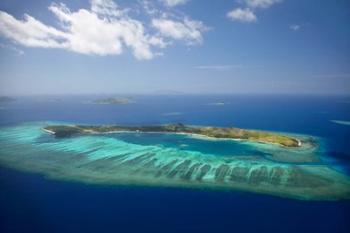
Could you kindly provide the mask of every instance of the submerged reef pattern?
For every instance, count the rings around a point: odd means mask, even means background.
[[[332,169],[317,159],[317,146],[308,141],[315,143],[314,139],[302,138],[303,144],[300,148],[285,148],[275,145],[270,145],[252,142],[240,142],[245,143],[266,155],[238,156],[240,155],[223,156],[157,145],[141,145],[123,141],[109,134],[84,135],[68,138],[56,138],[41,129],[49,123],[28,123],[14,127],[2,128],[0,132],[0,164],[22,170],[41,173],[51,178],[100,184],[134,185],[203,188],[207,188],[219,190],[241,190],[306,200],[336,200],[350,198],[350,183],[348,177]]]

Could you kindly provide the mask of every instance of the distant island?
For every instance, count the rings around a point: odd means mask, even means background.
[[[166,112],[168,113],[164,113],[161,115],[166,116],[179,116],[184,114],[181,112]]]
[[[218,102],[210,103],[207,105],[216,106],[223,106],[229,104],[228,102],[220,101]]]
[[[123,97],[111,97],[109,98],[98,99],[93,101],[92,102],[92,103],[99,104],[126,104],[133,103],[132,99],[131,98]]]
[[[16,99],[11,97],[5,96],[0,96],[0,103],[6,103],[16,101]]]
[[[99,126],[93,125],[53,125],[45,127],[44,130],[53,134],[57,137],[69,137],[78,134],[91,134],[102,133],[123,132],[150,133],[178,133],[199,135],[213,138],[228,139],[244,140],[264,143],[275,144],[286,147],[298,147],[302,144],[298,139],[288,136],[275,133],[235,128],[206,127],[202,126],[188,126],[181,124],[171,124],[167,125],[143,126],[130,126],[108,125],[103,125]]]

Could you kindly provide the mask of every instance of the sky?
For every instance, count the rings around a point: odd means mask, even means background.
[[[285,94],[336,95],[350,94],[350,1],[346,0],[148,0],[37,0],[33,1],[11,0],[1,0],[0,5],[0,95],[95,94]]]

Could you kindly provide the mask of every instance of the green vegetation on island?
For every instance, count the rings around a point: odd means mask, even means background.
[[[168,124],[170,125],[140,126],[129,126],[107,125],[95,126],[97,125],[53,125],[45,127],[44,129],[52,133],[57,137],[69,137],[73,135],[80,134],[102,133],[119,132],[153,133],[180,133],[200,135],[213,138],[228,139],[246,140],[250,141],[274,144],[287,147],[300,147],[300,142],[298,139],[288,136],[275,133],[253,130],[249,130],[237,128],[204,127],[202,126],[188,126],[181,124]]]
[[[350,198],[350,181],[349,177],[335,170],[324,162],[313,160],[319,156],[318,143],[312,137],[304,135],[294,136],[303,142],[299,147],[289,147],[256,143],[249,143],[246,148],[252,149],[251,155],[241,155],[236,151],[232,151],[232,155],[224,156],[213,156],[213,154],[179,148],[165,147],[150,143],[146,145],[127,142],[107,133],[128,131],[134,133],[155,131],[181,133],[194,130],[209,135],[223,136],[230,132],[230,128],[221,128],[184,126],[180,124],[175,125],[135,127],[127,126],[90,126],[56,125],[48,123],[34,123],[13,127],[5,128],[0,131],[0,164],[26,171],[37,172],[51,178],[76,181],[96,184],[158,186],[173,187],[206,188],[218,190],[240,190],[268,194],[305,200],[337,200]],[[233,129],[253,140],[269,137],[270,133]],[[55,134],[58,139],[43,137],[43,130]]]

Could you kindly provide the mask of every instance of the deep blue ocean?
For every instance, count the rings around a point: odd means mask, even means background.
[[[51,180],[39,174],[25,173],[0,166],[0,232],[145,232],[350,232],[350,201],[326,202],[300,201],[244,192],[231,192],[196,190],[176,188],[157,188],[91,185],[74,182]],[[135,103],[122,105],[106,105],[90,104],[86,102],[100,97],[96,96],[81,96],[21,97],[15,102],[0,104],[0,126],[7,126],[24,122],[43,121],[53,121],[76,122],[88,124],[116,124],[139,125],[178,123],[197,125],[227,126],[312,135],[321,137],[326,144],[327,152],[323,159],[342,172],[350,174],[350,126],[332,122],[331,120],[350,121],[350,96],[331,97],[325,96],[252,96],[245,95],[238,96],[158,96],[134,96]]]

